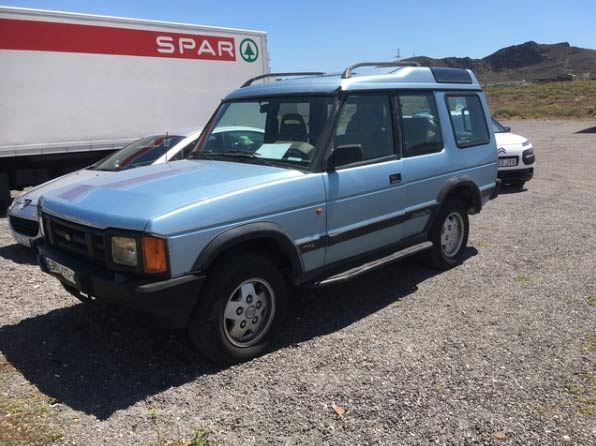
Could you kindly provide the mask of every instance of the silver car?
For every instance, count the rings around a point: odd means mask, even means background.
[[[11,231],[16,242],[24,246],[31,247],[33,241],[40,236],[37,215],[37,204],[39,197],[51,190],[59,188],[73,183],[88,180],[95,177],[115,174],[120,171],[152,164],[158,164],[183,159],[184,160],[197,141],[201,131],[194,131],[185,135],[172,135],[168,134],[152,135],[139,139],[111,154],[89,167],[65,175],[42,184],[15,199],[8,210],[9,224]]]

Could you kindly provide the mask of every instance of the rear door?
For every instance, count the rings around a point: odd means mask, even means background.
[[[403,236],[401,225],[404,215],[404,187],[401,179],[402,171],[402,162],[398,154],[393,101],[389,94],[355,94],[347,97],[341,111],[334,138],[334,145],[361,145],[363,152],[362,161],[348,165],[336,167],[336,171],[327,173],[325,178],[327,191],[327,219],[328,241],[325,260],[326,264],[342,260],[380,248],[399,241]]]
[[[405,200],[406,212],[413,217],[404,226],[405,235],[410,236],[424,231],[433,210],[437,203],[437,198],[441,188],[452,174],[453,164],[449,157],[449,152],[445,146],[443,133],[447,124],[442,126],[441,122],[445,123],[446,115],[440,115],[436,93],[429,91],[405,91],[399,93],[398,98],[402,144],[403,167],[404,171],[403,179],[406,186]]]

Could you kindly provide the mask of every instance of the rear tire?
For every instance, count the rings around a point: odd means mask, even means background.
[[[467,210],[462,201],[454,197],[448,197],[434,220],[429,236],[429,240],[433,243],[433,247],[426,253],[426,261],[431,267],[444,270],[452,268],[462,262],[467,243],[469,232],[469,223]]]
[[[285,316],[286,302],[286,285],[278,268],[265,257],[242,251],[221,258],[209,269],[207,282],[201,293],[199,303],[193,312],[187,329],[191,340],[197,349],[207,358],[218,364],[227,365],[245,361],[260,355],[269,345],[273,336],[278,330]]]

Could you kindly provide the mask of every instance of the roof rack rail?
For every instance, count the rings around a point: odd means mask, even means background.
[[[378,68],[389,67],[417,66],[421,66],[420,63],[416,62],[391,61],[393,62],[364,62],[355,64],[348,67],[344,70],[341,76],[342,79],[347,79],[352,77],[352,71],[356,68],[367,66],[380,67]]]
[[[257,76],[246,81],[241,87],[242,88],[246,87],[250,85],[255,81],[271,77],[279,77],[302,76],[321,76],[325,74],[324,72],[282,72],[278,73],[270,73],[262,75]]]

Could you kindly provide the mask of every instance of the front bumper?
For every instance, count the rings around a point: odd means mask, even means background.
[[[31,247],[33,242],[40,237],[39,228],[37,217],[36,206],[32,204],[22,207],[20,203],[15,203],[8,209],[8,220],[10,229],[16,242],[24,246]]]
[[[15,242],[19,244],[28,248],[31,248],[34,244],[37,237],[30,237],[22,234],[18,232],[9,224],[12,235]]]
[[[170,326],[178,328],[185,327],[198,299],[200,291],[206,276],[190,275],[164,280],[137,277],[115,272],[108,271],[97,265],[64,254],[42,243],[37,243],[39,266],[43,271],[56,277],[62,282],[67,289],[83,293],[100,301],[136,309],[156,316],[167,321]],[[51,270],[49,265],[52,261],[74,272],[73,281],[71,281],[62,274]]]
[[[498,170],[498,178],[501,179],[504,184],[515,182],[528,181],[533,178],[534,169],[535,168],[531,167],[529,168],[510,170]]]

